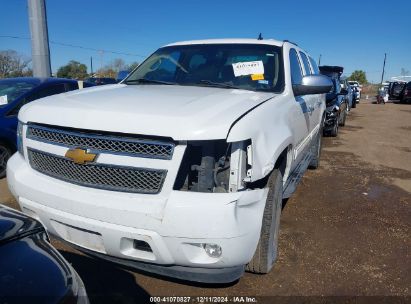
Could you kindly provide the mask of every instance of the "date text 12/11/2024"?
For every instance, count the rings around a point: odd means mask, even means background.
[[[195,297],[167,296],[163,296],[161,297],[150,297],[150,302],[153,303],[257,303],[256,297],[241,296],[225,297],[200,296]]]

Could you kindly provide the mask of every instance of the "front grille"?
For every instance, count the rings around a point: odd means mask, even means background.
[[[34,150],[28,148],[28,155],[31,167],[39,172],[57,179],[76,184],[89,187],[115,191],[152,194],[156,194],[160,192],[167,173],[166,170],[115,166],[102,164],[90,164],[82,165],[76,164],[68,159],[47,153]]]
[[[62,145],[67,147],[88,149],[92,151],[107,153],[124,154],[133,156],[164,159],[171,159],[174,149],[174,143],[170,142],[164,142],[147,139],[139,139],[122,136],[114,136],[71,131],[62,129],[52,128],[35,125],[29,125],[27,132],[27,138],[48,143]]]

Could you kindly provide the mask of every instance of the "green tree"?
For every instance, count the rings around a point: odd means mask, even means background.
[[[359,70],[355,70],[348,79],[352,81],[357,81],[361,84],[366,84],[368,83],[365,71]]]
[[[68,64],[59,68],[57,72],[57,77],[65,78],[78,79],[83,79],[87,77],[88,76],[87,71],[87,67],[86,65],[74,60],[71,60]]]

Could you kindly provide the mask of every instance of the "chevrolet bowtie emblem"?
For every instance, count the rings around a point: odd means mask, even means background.
[[[97,154],[88,153],[87,150],[78,148],[74,149],[71,149],[66,152],[65,157],[71,159],[74,163],[79,164],[85,164],[89,162],[93,162],[96,158]]]

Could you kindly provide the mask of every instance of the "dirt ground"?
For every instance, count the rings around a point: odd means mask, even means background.
[[[147,303],[150,296],[259,296],[311,296],[407,296],[400,299],[399,303],[411,302],[410,228],[411,224],[411,105],[394,104],[378,105],[363,101],[350,113],[346,127],[341,129],[338,138],[325,138],[321,164],[318,170],[307,172],[297,190],[285,206],[282,215],[279,248],[279,259],[269,275],[255,275],[247,273],[237,283],[221,286],[207,286],[172,280],[135,272],[85,256],[58,241],[52,241],[82,277],[92,303]],[[6,182],[3,178],[0,182],[0,202],[16,208],[16,203],[7,191]],[[386,303],[399,298],[389,298]]]

